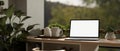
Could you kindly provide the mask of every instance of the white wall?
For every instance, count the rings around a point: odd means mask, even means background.
[[[0,0],[0,1],[4,1],[4,5],[3,8],[8,8],[8,0]]]
[[[27,25],[34,24],[41,24],[35,27],[36,28],[44,28],[44,0],[27,0],[27,16],[29,16],[33,17],[28,20],[27,19],[25,23],[27,23]]]
[[[34,27],[37,28],[44,28],[44,0],[27,0],[27,8],[26,6],[27,10],[27,16],[29,16],[33,17],[25,21],[25,27],[32,24],[41,24]],[[3,0],[5,3],[4,8],[8,8],[8,4],[9,0]],[[21,4],[21,6],[22,6],[22,5]]]

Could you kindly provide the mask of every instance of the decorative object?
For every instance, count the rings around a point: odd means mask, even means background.
[[[64,25],[56,23],[52,23],[47,26],[51,28],[54,27],[58,27],[63,30],[63,34],[60,36],[64,37],[68,37],[69,35],[69,29],[70,25]]]
[[[44,28],[44,36],[51,37],[52,35],[51,29],[49,27],[45,27],[47,28]]]
[[[106,32],[105,39],[110,40],[115,40],[116,38],[113,27],[109,26],[108,25]]]
[[[62,37],[63,34],[63,30],[61,28],[57,27],[53,27],[49,28],[51,27],[48,27],[44,28],[44,36],[49,37]]]
[[[52,27],[51,29],[52,33],[52,37],[61,37],[63,34],[63,30],[61,28],[57,27]]]
[[[115,40],[116,38],[115,33],[113,32],[107,32],[105,36],[105,39],[110,40]]]

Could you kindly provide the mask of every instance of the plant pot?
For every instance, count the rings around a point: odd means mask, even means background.
[[[107,32],[105,36],[105,39],[110,40],[115,40],[116,38],[116,36],[114,32]]]

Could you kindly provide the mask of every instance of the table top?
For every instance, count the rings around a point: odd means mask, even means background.
[[[120,39],[111,40],[101,39],[99,41],[99,45],[101,46],[105,46],[116,47],[120,47]]]
[[[86,43],[90,42],[88,43],[98,43],[100,41],[78,41],[74,40],[76,41],[70,40],[64,40],[67,38],[36,38],[33,36],[28,36],[27,39],[27,41],[36,42],[41,42],[48,43],[46,42],[51,43],[58,43],[63,44],[61,43],[68,44],[75,44]]]
[[[72,40],[65,40],[65,38],[35,38],[35,36],[28,36],[27,39],[27,41],[35,42],[39,42],[50,43],[58,43],[63,44],[61,43],[66,44],[74,44],[87,43],[87,44],[90,43],[98,44],[100,46],[109,46],[116,47],[120,47],[120,39],[112,40],[101,39],[97,41],[80,41],[74,40],[76,41]]]

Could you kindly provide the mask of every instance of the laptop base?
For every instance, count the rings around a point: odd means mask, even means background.
[[[67,38],[64,40],[72,40],[83,41],[98,41],[100,39],[98,38]]]

